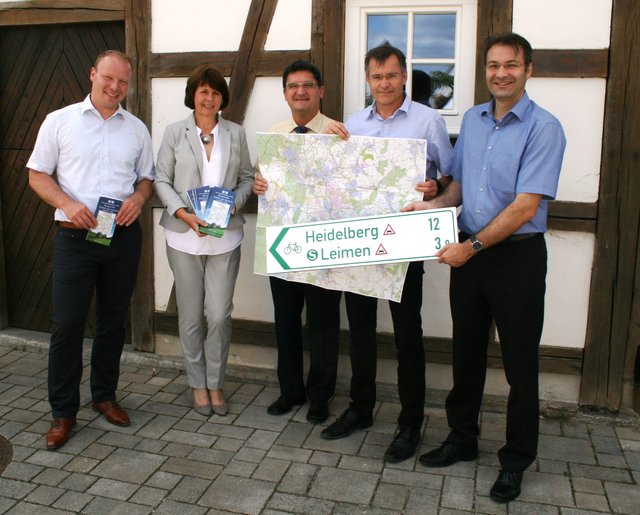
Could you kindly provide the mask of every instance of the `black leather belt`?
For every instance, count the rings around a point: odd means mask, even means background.
[[[511,242],[520,241],[532,238],[543,234],[538,232],[534,232],[532,233],[525,233],[515,234],[507,238],[499,243],[507,242]],[[470,238],[470,234],[460,231],[459,234],[459,241],[464,242]]]

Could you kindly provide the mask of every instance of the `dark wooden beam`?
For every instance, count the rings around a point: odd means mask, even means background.
[[[124,19],[124,0],[50,0],[33,0],[22,2],[9,2],[0,4],[0,26],[9,26],[51,24],[82,23],[105,21],[115,21]]]
[[[230,104],[224,111],[224,117],[239,124],[243,122],[250,96],[254,86],[258,68],[278,0],[252,0],[243,33],[242,38],[230,76]]]
[[[640,213],[640,117],[640,90],[637,86],[640,81],[640,48],[635,42],[640,41],[640,4],[635,0],[614,0],[611,31],[609,75],[606,94],[596,240],[590,295],[589,311],[580,397],[581,404],[614,410],[621,408],[624,382],[633,382],[633,364],[624,362],[637,351],[638,343],[631,338],[631,327],[640,325],[639,312],[633,308],[640,291],[640,272],[637,259],[639,249]]]
[[[597,208],[597,203],[588,203],[561,201],[553,201],[549,203],[549,214],[548,225],[552,229],[567,231],[595,233],[596,228]]]
[[[4,329],[8,326],[9,320],[7,298],[6,263],[4,252],[4,240],[2,216],[2,200],[0,195],[0,329]]]
[[[534,66],[533,77],[588,77],[607,78],[609,53],[608,49],[583,50],[546,49],[544,50],[534,50],[533,55],[533,62]]]
[[[512,31],[512,22],[513,0],[478,0],[478,7],[477,36],[475,87],[474,103],[478,104],[489,101],[489,93],[486,87],[483,51],[484,42],[489,37],[496,34]]]
[[[125,24],[126,52],[134,61],[135,67],[127,100],[127,109],[142,120],[150,129],[151,119],[151,92],[148,70],[150,39],[151,0],[125,0]],[[155,337],[153,325],[154,301],[154,283],[153,222],[151,205],[147,203],[138,219],[141,225],[143,234],[142,249],[136,286],[131,303],[131,339],[134,349],[152,353],[155,349]]]

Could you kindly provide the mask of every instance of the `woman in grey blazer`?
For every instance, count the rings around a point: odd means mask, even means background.
[[[157,158],[155,189],[164,206],[160,223],[165,229],[168,260],[174,275],[179,321],[179,332],[188,381],[193,391],[193,405],[197,413],[227,415],[227,404],[222,390],[231,334],[232,299],[239,267],[244,218],[241,211],[252,191],[253,176],[245,132],[242,127],[219,116],[219,112],[227,106],[229,93],[225,79],[219,71],[212,67],[202,66],[194,70],[187,81],[184,104],[194,111],[184,120],[171,124],[166,128]],[[215,186],[235,191],[235,201],[228,226],[220,238],[199,232],[199,227],[207,224],[194,213],[187,191],[204,185]],[[204,315],[207,321],[206,335],[204,327]]]

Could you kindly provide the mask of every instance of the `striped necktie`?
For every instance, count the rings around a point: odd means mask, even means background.
[[[294,128],[294,132],[301,134],[307,133],[309,131],[308,127],[301,125],[299,125]]]

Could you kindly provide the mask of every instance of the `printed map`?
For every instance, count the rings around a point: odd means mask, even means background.
[[[260,172],[269,183],[267,192],[259,198],[254,268],[256,274],[266,274],[266,227],[393,213],[413,201],[421,199],[421,194],[415,190],[416,183],[424,179],[426,171],[426,140],[350,136],[346,141],[331,135],[312,135],[257,133]],[[352,292],[399,302],[408,263],[397,263],[388,265],[372,265],[275,274],[279,278],[318,285],[325,288]]]

